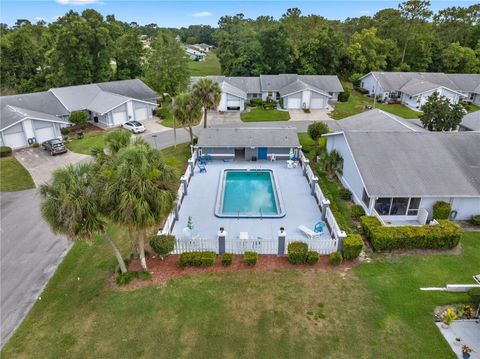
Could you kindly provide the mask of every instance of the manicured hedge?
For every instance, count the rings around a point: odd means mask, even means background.
[[[382,226],[377,218],[369,216],[365,216],[360,219],[362,227],[366,235],[370,240],[375,251],[388,251],[398,249],[411,249],[415,248],[422,249],[448,249],[453,248],[459,243],[461,235],[461,228],[456,224],[448,220],[438,220],[439,225],[411,226]]]
[[[214,264],[216,259],[216,252],[185,252],[180,255],[179,262],[180,267],[206,267],[210,266]]]
[[[357,219],[361,218],[360,217],[365,215],[365,211],[363,207],[363,206],[356,204],[351,206],[351,214],[352,218]]]
[[[308,245],[306,243],[296,241],[298,242],[292,242],[288,244],[288,259],[291,264],[302,264],[306,262],[307,258],[308,249]]]
[[[307,253],[307,257],[306,261],[309,265],[313,265],[317,263],[319,260],[320,256],[318,252],[314,251],[310,251]]]
[[[6,146],[0,146],[0,157],[7,157],[11,155],[12,153],[12,149],[10,147]]]
[[[474,215],[473,217],[472,215],[471,222],[472,224],[478,226],[480,226],[480,215]]]
[[[349,189],[345,188],[341,188],[338,193],[339,193],[339,197],[344,200],[348,200],[347,201],[351,200],[352,194],[352,193]]]
[[[448,219],[451,212],[452,211],[451,206],[448,202],[439,201],[434,204],[433,209],[433,218],[437,220],[442,219]]]
[[[334,253],[330,253],[329,258],[329,263],[332,265],[336,265],[334,266],[341,264],[343,260],[342,255],[340,252],[332,252]]]
[[[164,257],[174,250],[175,242],[175,237],[172,235],[158,235],[154,234],[151,238],[149,242],[152,249],[152,250],[160,256],[163,261]]]
[[[258,254],[255,252],[251,252],[247,251],[245,252],[244,253],[244,261],[247,265],[251,266],[256,265],[256,264],[258,260]]]
[[[233,260],[233,254],[231,253],[224,253],[221,258],[221,262],[223,266],[230,266],[232,264]]]
[[[362,237],[358,234],[351,234],[347,236],[343,242],[343,248],[342,252],[344,260],[350,260],[354,259],[358,257],[362,250],[364,245]]]
[[[480,288],[473,288],[468,291],[468,295],[471,297],[472,301],[476,304],[480,304]]]

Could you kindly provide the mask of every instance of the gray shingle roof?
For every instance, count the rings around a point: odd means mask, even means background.
[[[198,138],[198,146],[201,147],[299,147],[300,145],[295,127],[276,128],[241,128],[208,128],[201,131]]]
[[[410,132],[345,132],[345,136],[349,144],[365,184],[368,194],[375,197],[383,197],[440,196],[451,197],[455,196],[480,197],[480,134],[476,133]]]
[[[299,79],[313,86],[326,92],[343,92],[344,90],[342,85],[340,81],[336,75],[299,75]]]
[[[158,98],[158,94],[154,91],[142,81],[138,79],[128,79],[130,80],[110,81],[111,82],[97,83],[97,84],[102,90],[120,95],[131,98],[156,103],[156,99]]]
[[[247,99],[247,95],[246,92],[232,85],[225,81],[219,84],[222,91],[223,92],[245,99]]]
[[[284,87],[298,79],[298,74],[281,74],[279,75],[260,75],[260,79],[261,87],[262,91],[275,91],[277,92]]]
[[[129,100],[129,98],[121,95],[116,94],[103,91],[100,91],[90,103],[86,107],[88,110],[103,114],[119,106]]]
[[[10,106],[21,109],[25,112],[29,110],[36,112],[36,117],[40,117],[40,114],[43,114],[42,117],[55,116],[68,116],[68,112],[62,105],[54,95],[49,92],[39,92],[35,93],[9,96],[4,96],[0,97],[0,130],[9,126],[25,117],[8,106]]]
[[[71,112],[75,111],[84,110],[88,108],[88,104],[92,102],[97,95],[102,91],[97,85],[93,84],[89,84],[85,85],[71,86],[59,88],[53,88],[49,90],[52,94],[54,94],[61,103]]]
[[[405,85],[400,88],[400,91],[408,95],[413,96],[429,91],[437,89],[441,87],[440,85],[436,84],[430,82],[417,79],[410,79]]]
[[[378,109],[373,109],[336,121],[339,131],[382,131],[413,132],[424,132],[426,131],[422,126],[419,120],[414,119],[410,120],[404,119],[394,115],[390,114]],[[335,129],[331,129],[331,131],[335,131]]]
[[[261,93],[260,82],[259,77],[236,77],[214,76],[207,76],[207,78],[220,84],[223,82],[225,82],[241,90],[246,93]],[[204,77],[191,77],[191,86],[197,82]]]
[[[323,94],[324,96],[331,97],[329,94],[314,86],[306,83],[298,79],[297,80],[291,83],[279,90],[280,95],[283,96],[299,92],[306,89],[309,89],[319,93]]]
[[[461,91],[465,92],[469,92],[480,93],[480,74],[447,74],[447,77],[456,84],[457,88]]]
[[[428,82],[451,89],[456,91],[460,90],[456,84],[446,74],[442,73],[409,72],[371,72],[379,82],[382,87],[386,91],[398,91],[411,80],[415,79]]]
[[[472,131],[480,131],[480,111],[470,113],[466,114],[462,120],[461,125],[466,128]]]

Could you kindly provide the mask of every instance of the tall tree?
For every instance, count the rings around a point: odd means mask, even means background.
[[[407,23],[407,28],[404,34],[402,55],[400,64],[404,64],[405,56],[408,44],[411,39],[412,35],[415,31],[417,25],[425,21],[432,15],[432,11],[429,11],[430,1],[416,0],[408,0],[398,5],[403,18]]]
[[[176,170],[164,163],[159,151],[151,148],[143,142],[138,144],[129,146],[120,150],[113,160],[107,163],[103,172],[103,178],[105,190],[102,194],[102,201],[112,220],[135,230],[138,241],[138,249],[142,267],[147,270],[144,244],[147,231],[159,223],[159,221],[171,211],[176,196],[175,183],[178,178]]]
[[[91,164],[82,164],[78,166],[70,165],[64,168],[56,170],[50,183],[43,184],[40,188],[40,193],[42,197],[41,210],[43,218],[47,221],[54,232],[64,234],[71,240],[91,240],[94,235],[100,235],[111,248],[114,253],[121,271],[123,274],[127,271],[125,263],[119,250],[109,236],[106,227],[106,223],[104,218],[101,213],[99,203],[99,195],[95,190],[91,182],[91,176],[96,175],[91,172]]]
[[[204,115],[204,128],[208,127],[207,126],[207,115],[208,111],[216,110],[220,102],[221,98],[221,90],[217,82],[211,80],[207,78],[203,78],[193,85],[193,95],[196,100],[203,107]]]
[[[448,99],[443,96],[440,96],[438,92],[434,92],[428,99],[421,109],[424,113],[420,116],[420,120],[423,126],[430,131],[449,131],[456,130],[461,122],[462,119],[465,114],[465,110],[461,104],[452,105]]]
[[[187,126],[189,130],[190,138],[190,142],[193,146],[193,124],[200,120],[202,116],[201,106],[198,100],[190,92],[186,92],[180,94],[175,97],[174,103],[172,107],[172,113],[175,117],[183,126]]]
[[[442,54],[443,62],[443,69],[445,72],[456,73],[469,73],[480,72],[480,58],[477,58],[476,54],[474,50],[468,47],[463,47],[457,42],[451,43],[448,47],[444,49]]]
[[[151,87],[159,93],[169,93],[172,97],[186,89],[189,79],[188,64],[185,52],[182,46],[175,38],[172,33],[166,30],[161,30],[152,44],[152,51],[150,52],[145,71],[145,80]]]

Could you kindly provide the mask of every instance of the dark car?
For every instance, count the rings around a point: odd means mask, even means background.
[[[58,139],[52,139],[42,143],[42,146],[45,151],[49,151],[51,156],[58,154],[64,153],[68,151],[67,150],[62,140]]]

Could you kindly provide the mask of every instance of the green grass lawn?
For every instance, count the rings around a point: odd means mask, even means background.
[[[71,140],[66,144],[67,148],[73,152],[75,152],[90,155],[92,147],[98,147],[102,148],[105,146],[104,137],[107,132],[100,131],[96,132],[86,132],[81,140],[75,138]]]
[[[161,115],[166,117],[165,118],[164,120],[161,120],[160,124],[166,127],[173,128],[173,120],[174,120],[173,116],[169,110],[167,109],[160,109]],[[182,128],[185,126],[180,125],[177,120],[176,123],[176,128]],[[194,123],[193,126],[197,125],[199,124],[201,119],[200,119]]]
[[[221,67],[219,61],[214,52],[209,52],[204,62],[190,60],[189,65],[190,75],[193,76],[221,75]]]
[[[184,143],[182,144],[178,144],[176,148],[174,146],[163,149],[160,151],[164,157],[165,162],[171,166],[176,167],[181,175],[186,169],[188,159],[191,157],[190,143]]]
[[[257,107],[248,112],[242,112],[240,116],[243,122],[252,122],[275,121],[287,121],[291,118],[287,111],[280,111],[276,109],[267,110],[262,107]]]
[[[480,271],[480,234],[465,234],[462,243],[463,253],[459,255],[415,255],[403,257],[378,257],[349,271],[337,270],[320,271],[274,270],[210,274],[177,278],[164,285],[147,287],[130,293],[113,290],[107,280],[115,266],[115,260],[108,247],[98,238],[90,245],[79,242],[72,248],[26,319],[3,349],[2,358],[181,358],[270,357],[281,358],[318,357],[319,353],[325,358],[384,358],[455,358],[433,323],[432,312],[435,305],[467,301],[467,295],[436,292],[420,292],[419,286],[436,286],[457,282],[471,282],[471,274]],[[112,226],[110,233],[126,255],[128,246],[125,232]]]
[[[480,111],[480,106],[478,105],[473,104],[469,104],[468,107],[468,111],[469,113],[473,112]]]
[[[12,157],[6,157],[4,158],[0,158],[0,192],[11,192],[34,188],[35,185],[31,176],[27,170],[18,162],[16,158]]]
[[[360,113],[364,111],[366,105],[373,106],[373,100],[352,89],[348,83],[343,85],[350,88],[350,96],[348,102],[337,102],[334,110],[330,116],[334,119],[340,119]],[[421,113],[412,110],[406,106],[401,104],[378,104],[377,102],[376,107],[382,110],[404,118],[418,118]]]

